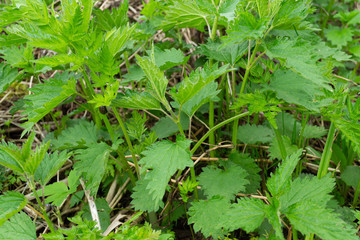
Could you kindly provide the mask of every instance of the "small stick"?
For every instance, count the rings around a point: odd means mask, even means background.
[[[99,217],[96,205],[93,197],[91,196],[90,195],[90,190],[86,190],[85,184],[83,180],[81,179],[80,178],[80,182],[82,186],[82,187],[84,190],[85,195],[88,201],[91,214],[92,218],[96,223],[95,228],[99,228],[97,229],[101,230],[100,220]]]

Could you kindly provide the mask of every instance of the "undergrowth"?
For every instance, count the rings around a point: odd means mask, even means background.
[[[91,0],[12,0],[0,4],[0,86],[1,102],[7,102],[5,113],[22,114],[19,124],[12,121],[1,122],[0,165],[0,239],[301,239],[358,239],[359,219],[360,171],[358,156],[360,149],[360,110],[358,69],[360,56],[359,39],[360,7],[358,1],[315,0],[189,0],[147,1],[134,9],[135,1],[122,0],[120,5],[106,9]],[[21,134],[13,134],[8,130],[13,125],[21,128]]]

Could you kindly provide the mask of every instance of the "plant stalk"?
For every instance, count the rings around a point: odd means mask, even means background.
[[[112,107],[112,109],[119,124],[123,132],[128,146],[132,156],[134,163],[136,172],[139,179],[140,179],[140,173],[137,159],[135,155],[135,152],[132,145],[130,138],[128,134],[125,126],[120,116],[115,107]]]
[[[214,125],[214,110],[215,112],[214,102],[210,100],[209,105],[209,126],[211,129]],[[215,39],[218,23],[218,15],[216,15],[214,21],[211,31],[211,35],[210,36],[211,40],[213,40]],[[209,137],[209,144],[211,145],[215,145],[215,136],[214,132],[212,132]],[[211,152],[210,153],[210,157],[215,157],[215,152],[213,151]],[[209,66],[211,69],[212,64],[212,60],[210,60],[209,62]]]
[[[33,192],[40,209],[41,213],[42,213],[43,217],[47,224],[51,232],[55,233],[55,229],[53,224],[48,216],[46,211],[42,204],[42,202],[39,197],[36,191],[35,187],[35,183],[31,180],[30,181],[31,183],[29,185],[32,191]]]
[[[326,143],[324,148],[323,153],[321,158],[319,167],[317,175],[318,180],[327,174],[330,161],[332,154],[332,147],[334,140],[336,129],[335,125],[332,121],[331,123],[327,137]]]

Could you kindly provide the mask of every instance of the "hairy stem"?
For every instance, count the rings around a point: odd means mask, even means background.
[[[53,224],[48,216],[46,211],[41,200],[40,199],[37,193],[35,188],[35,184],[33,180],[30,180],[30,184],[29,185],[35,197],[38,204],[43,217],[47,224],[51,232],[55,232],[55,229]]]
[[[326,175],[327,174],[331,156],[332,156],[332,147],[334,140],[336,129],[335,125],[332,121],[330,127],[330,128],[328,133],[326,142],[321,159],[317,175],[318,179],[319,179]]]
[[[214,125],[214,110],[215,112],[214,102],[210,100],[209,105],[209,126],[211,129]],[[218,21],[218,15],[216,15],[214,21],[211,32],[210,38],[213,40],[215,39],[217,29]],[[211,145],[215,145],[215,136],[214,132],[212,132],[209,137],[209,144]],[[210,157],[215,157],[215,152],[213,151],[211,152],[210,153]],[[212,65],[212,60],[210,60],[209,63],[209,67],[213,66]]]
[[[112,107],[112,109],[119,124],[123,132],[128,146],[132,156],[134,163],[136,172],[139,179],[140,179],[140,173],[137,159],[135,155],[135,152],[132,145],[130,138],[128,134],[125,126],[120,116],[115,107]]]

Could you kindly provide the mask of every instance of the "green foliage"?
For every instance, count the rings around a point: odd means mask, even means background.
[[[245,190],[245,186],[250,183],[246,178],[248,173],[239,166],[234,165],[224,170],[215,167],[209,166],[203,169],[203,172],[199,175],[198,180],[200,185],[203,189],[205,194],[209,199],[215,196],[220,196],[227,200],[233,200],[236,194]]]
[[[141,139],[146,130],[145,124],[147,120],[146,115],[141,116],[137,111],[133,111],[132,113],[132,117],[127,124],[128,132],[129,136],[134,138],[141,142]]]
[[[101,10],[99,9],[94,9],[95,21],[97,27],[103,29],[101,30],[109,31],[114,28],[118,28],[122,26],[125,26],[128,22],[128,18],[123,16],[126,16],[129,6],[129,2],[130,1],[126,0],[125,1],[124,0],[119,8],[112,8],[111,11],[108,9]]]
[[[50,143],[42,144],[35,149],[33,152],[31,148],[35,137],[34,131],[27,140],[21,150],[13,145],[11,144],[2,143],[0,146],[0,152],[6,157],[0,163],[5,166],[24,175],[24,176],[33,177],[35,173],[41,162],[44,158],[48,149],[49,149]]]
[[[74,170],[72,171],[71,171],[68,177],[68,181],[67,185],[63,182],[56,182],[52,184],[45,186],[44,191],[44,195],[47,196],[47,197],[45,201],[47,203],[51,203],[58,207],[60,206],[69,195],[75,193],[79,184],[79,172],[78,172]],[[42,193],[41,189],[38,193]]]
[[[180,131],[179,130],[179,129],[175,122],[168,117],[163,117],[165,118],[162,118],[154,125],[152,129],[155,133],[156,135],[159,139],[168,137]],[[183,129],[184,130],[188,130],[189,126],[189,119],[185,114],[181,114],[180,117],[180,123]]]
[[[35,177],[35,180],[39,181],[42,185],[46,185],[50,180],[63,165],[66,161],[71,155],[72,154],[68,154],[64,151],[60,152],[56,151],[54,153],[50,154],[46,154],[44,158],[36,170],[34,177]]]
[[[269,128],[265,126],[261,125],[243,125],[238,127],[238,140],[246,144],[266,143],[270,143],[273,139],[274,135],[273,131]]]
[[[34,94],[26,96],[25,98],[18,103],[17,109],[22,109],[26,110],[22,113],[26,116],[26,122],[22,125],[25,129],[24,133],[29,131],[34,125],[36,123],[55,108],[69,97],[77,93],[75,87],[76,81],[73,74],[67,72],[63,72],[65,73],[55,75],[54,78],[42,84],[38,84],[31,89]]]
[[[32,221],[30,217],[25,214],[26,213],[20,212],[22,213],[17,214],[11,218],[12,219],[6,222],[1,226],[0,227],[0,237],[3,239],[15,240],[24,239],[33,240],[37,239],[36,236],[36,232],[35,225]]]
[[[100,143],[95,143],[90,145],[85,149],[80,149],[76,151],[75,159],[79,160],[74,164],[74,168],[79,174],[83,174],[84,178],[88,181],[86,184],[87,189],[91,190],[91,194],[96,194],[102,179],[105,173],[106,168],[109,156],[111,149],[106,143],[102,142]]]
[[[89,145],[97,143],[98,137],[97,133],[97,129],[93,122],[89,122],[89,121],[82,119],[75,122],[67,128],[61,132],[61,134],[55,139],[51,141],[52,148],[60,150],[63,149],[71,149],[84,148]]]
[[[142,166],[142,171],[150,170],[142,179],[138,181],[134,189],[134,193],[132,195],[133,200],[132,202],[137,210],[146,211],[157,211],[159,207],[163,206],[162,199],[165,193],[166,188],[171,176],[178,170],[182,170],[186,167],[192,166],[193,162],[191,161],[189,148],[191,141],[185,139],[181,137],[178,137],[176,143],[166,141],[156,142],[150,146],[142,153],[145,157],[139,162]],[[150,196],[151,201],[148,200]]]
[[[4,226],[2,226],[5,222],[24,208],[28,201],[27,200],[25,196],[17,192],[14,192],[10,191],[12,192],[7,192],[0,196],[0,236],[1,234],[1,229],[5,230],[4,229]]]
[[[122,96],[112,101],[112,104],[117,107],[122,107],[132,109],[140,109],[157,110],[161,110],[161,107],[159,101],[149,93],[148,92],[144,92],[140,93],[130,91],[126,91],[124,96]]]
[[[241,43],[231,44],[227,43],[225,46],[221,46],[224,44],[220,41],[209,41],[208,43],[200,45],[199,50],[201,54],[206,56],[210,59],[212,59],[230,64],[232,66],[239,61],[240,58],[247,52],[249,43],[245,41]]]
[[[9,65],[4,65],[6,64],[2,63],[0,65],[0,80],[1,78],[0,85],[0,93],[4,92],[16,79],[18,75],[18,71],[15,69],[10,68]]]
[[[357,166],[347,166],[341,174],[341,179],[347,184],[345,185],[351,186],[355,188],[357,187],[360,181],[360,168]]]
[[[192,193],[197,187],[199,183],[192,180],[188,177],[184,182],[183,180],[182,184],[179,183],[178,185],[181,197],[182,197],[183,202],[187,203],[189,198],[188,195],[188,193]]]
[[[0,91],[4,96],[0,100],[6,106],[28,90],[21,83],[30,82],[30,94],[16,102],[11,114],[21,110],[23,133],[33,132],[21,146],[6,141],[0,144],[0,164],[6,167],[5,194],[0,197],[0,239],[37,239],[36,228],[44,224],[40,218],[33,221],[23,213],[17,214],[28,202],[24,195],[10,190],[17,189],[24,181],[37,201],[29,203],[44,220],[51,233],[43,235],[44,239],[175,239],[174,234],[153,230],[149,224],[130,226],[143,212],[138,213],[106,236],[96,228],[88,206],[80,203],[88,189],[97,206],[103,232],[109,225],[111,216],[116,216],[124,202],[116,202],[127,191],[132,200],[129,210],[146,211],[154,228],[165,229],[185,215],[195,231],[201,231],[205,238],[223,238],[231,232],[241,230],[258,239],[285,239],[283,228],[296,229],[300,238],[342,239],[357,239],[354,212],[345,207],[351,199],[355,209],[360,191],[358,166],[353,166],[360,152],[360,100],[358,96],[360,49],[358,43],[360,13],[354,0],[343,1],[311,0],[193,0],[145,1],[139,16],[133,13],[133,1],[126,0],[103,11],[91,0],[32,1],[22,0],[6,1],[0,5],[0,27],[3,33],[0,37]],[[309,156],[300,147],[321,158],[318,177],[302,173]],[[51,219],[63,217],[63,206],[83,207],[70,222],[58,221],[56,231]],[[10,125],[16,123],[6,118],[0,137],[6,139],[17,136]],[[194,165],[191,157],[205,156],[207,149],[214,147],[209,160],[227,159],[210,164],[206,160]],[[326,175],[330,159],[340,164],[341,177],[335,186],[338,172]],[[320,151],[317,138],[322,141],[327,132],[324,121],[331,122],[324,150]],[[49,132],[44,141],[35,146],[34,141],[45,134],[44,129]],[[128,109],[145,110],[146,114],[135,111],[130,119]],[[55,205],[58,211],[47,211],[47,204]],[[55,176],[68,159],[70,164],[62,169],[55,182]],[[77,191],[80,180],[84,181],[85,189]],[[234,150],[227,148],[231,136]],[[191,177],[182,172],[189,166]],[[78,118],[90,116],[91,121]],[[197,144],[190,149],[192,140]],[[50,118],[56,125],[48,124]]]
[[[164,104],[168,102],[167,101],[165,97],[165,93],[168,82],[168,81],[161,70],[156,66],[153,49],[149,57],[144,57],[136,56],[136,58],[140,67],[141,67],[145,74],[148,80],[149,86],[149,91],[153,97],[159,101],[159,102]]]
[[[247,154],[240,153],[236,152],[233,152],[229,157],[228,161],[224,161],[220,163],[228,169],[232,168],[234,166],[239,166],[246,171],[247,176],[244,178],[250,182],[245,186],[245,193],[256,193],[256,191],[260,188],[260,184],[261,178],[259,174],[261,170],[254,160]]]
[[[227,64],[218,69],[216,67],[208,69],[201,71],[199,69],[191,74],[188,78],[185,78],[178,88],[176,92],[174,90],[171,94],[174,100],[181,106],[183,105],[191,99],[204,88],[204,87],[212,82],[221,75],[227,72]],[[202,105],[198,103],[200,106]]]
[[[162,50],[159,48],[155,47],[154,50],[155,63],[157,67],[158,67],[162,70],[166,70],[178,65],[181,65],[186,64],[190,56],[186,57],[184,55],[181,50],[173,48],[169,49]]]
[[[272,75],[271,80],[269,88],[276,92],[278,98],[282,99],[289,103],[303,106],[310,110],[315,111],[319,111],[324,105],[321,101],[317,100],[324,95],[320,88],[316,88],[310,80],[306,79],[299,75],[289,70],[280,70]]]
[[[212,236],[216,239],[223,236],[226,232],[222,230],[222,226],[219,226],[218,221],[223,218],[225,210],[226,212],[230,206],[230,205],[227,201],[222,198],[215,197],[209,200],[201,200],[197,202],[193,202],[191,207],[189,210],[189,215],[191,216],[189,219],[189,223],[194,223],[194,231],[201,231],[206,238]]]
[[[208,24],[206,22],[210,15],[207,11],[199,6],[196,1],[192,0],[187,0],[183,1],[177,0],[172,0],[165,10],[166,14],[165,21],[163,22],[162,29],[167,30],[174,28],[174,27],[179,28],[195,28],[200,31],[204,31],[204,27]]]

